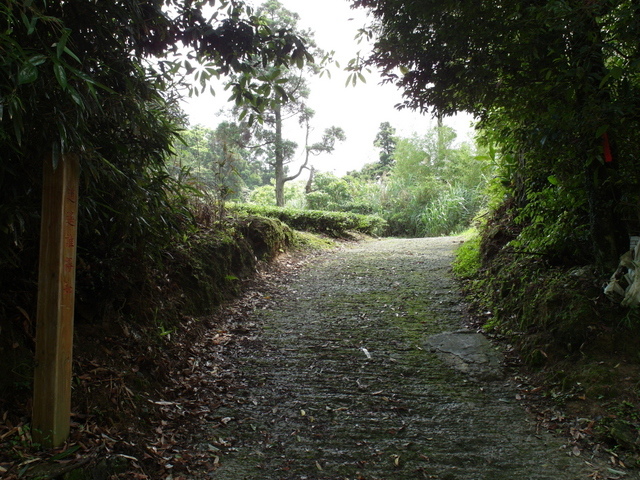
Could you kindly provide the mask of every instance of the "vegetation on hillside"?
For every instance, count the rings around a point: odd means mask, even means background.
[[[478,116],[487,148],[497,161],[503,189],[498,200],[519,226],[518,248],[533,255],[557,255],[569,262],[595,263],[600,273],[615,269],[620,255],[629,247],[628,233],[637,229],[638,113],[640,99],[638,33],[640,27],[637,2],[622,0],[588,2],[556,1],[533,4],[525,1],[485,2],[462,5],[458,2],[410,2],[403,0],[354,0],[354,5],[370,9],[375,17],[370,32],[377,40],[368,64],[381,69],[385,78],[405,91],[405,107],[432,111],[443,116],[463,109]]]

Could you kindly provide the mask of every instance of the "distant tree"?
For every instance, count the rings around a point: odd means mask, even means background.
[[[378,147],[380,150],[379,158],[380,168],[383,173],[388,172],[393,164],[393,154],[396,146],[397,140],[395,136],[397,130],[388,122],[381,122],[379,129],[374,141],[374,146]]]
[[[311,190],[306,192],[306,198],[307,208],[311,209],[320,210],[339,211],[344,209],[352,199],[353,190],[351,185],[346,179],[338,177],[331,173],[319,172],[315,177]]]
[[[311,129],[310,122],[314,114],[313,110],[307,108],[300,117],[299,121],[305,130],[305,159],[299,170],[297,175],[287,177],[286,181],[293,180],[298,177],[304,168],[310,168],[310,178],[309,182],[312,182],[315,169],[309,167],[310,155],[318,156],[322,153],[333,153],[337,141],[346,141],[346,136],[342,128],[334,126],[326,128],[320,141],[309,145]]]
[[[256,156],[260,156],[273,173],[276,201],[276,205],[285,206],[285,184],[298,178],[304,169],[308,167],[309,156],[329,149],[319,150],[319,144],[309,145],[310,121],[315,113],[305,105],[310,93],[307,80],[310,76],[320,73],[319,65],[307,64],[305,68],[275,67],[268,64],[262,68],[261,78],[271,83],[270,103],[264,116],[264,122],[256,126],[254,132],[256,147],[254,151]],[[278,0],[268,0],[256,12],[265,19],[267,24],[272,30],[287,29],[304,38],[306,43],[316,56],[321,57],[324,53],[314,44],[312,32],[298,29],[299,15],[286,9]],[[292,162],[298,145],[284,136],[284,121],[297,117],[306,132],[307,143],[304,147],[305,162],[295,173],[289,172],[288,165]],[[334,130],[333,139],[338,139]]]
[[[379,179],[389,173],[394,163],[394,153],[397,142],[395,135],[396,131],[389,122],[382,122],[379,127],[379,130],[373,142],[374,146],[380,149],[379,156],[379,161],[366,164],[359,171],[349,172],[349,174],[359,178],[374,180]]]
[[[188,178],[196,182],[199,187],[215,194],[215,199],[222,200],[232,198],[241,199],[243,192],[256,186],[263,185],[261,169],[262,165],[256,162],[250,162],[246,146],[248,139],[248,132],[245,125],[241,125],[226,121],[221,123],[213,130],[197,125],[181,134],[181,141],[176,143],[173,162],[174,166],[173,174],[182,178]]]

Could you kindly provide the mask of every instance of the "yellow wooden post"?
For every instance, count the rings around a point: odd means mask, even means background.
[[[35,441],[47,447],[58,447],[68,438],[70,427],[73,328],[78,198],[79,168],[77,156],[65,155],[54,169],[50,158],[46,159],[44,165],[38,292],[32,433]]]

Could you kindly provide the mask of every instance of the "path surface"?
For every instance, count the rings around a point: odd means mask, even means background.
[[[401,479],[496,480],[531,479],[587,479],[590,472],[582,459],[570,457],[561,440],[536,430],[516,400],[516,392],[502,373],[497,352],[481,336],[464,330],[464,305],[448,270],[458,238],[372,241],[322,256],[294,274],[269,309],[256,311],[246,322],[258,324],[260,333],[233,353],[244,385],[219,411],[225,427],[211,430],[209,439],[220,451],[220,466],[210,477],[223,480],[250,479],[384,480]]]

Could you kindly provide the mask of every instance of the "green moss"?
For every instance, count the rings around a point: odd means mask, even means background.
[[[255,256],[262,260],[267,260],[272,258],[284,251],[294,243],[295,238],[295,234],[292,229],[282,222],[277,219],[252,215],[248,215],[240,221],[240,230],[245,239],[248,241]]]
[[[385,220],[375,215],[365,215],[343,212],[333,212],[314,210],[303,210],[288,208],[271,207],[245,204],[234,204],[229,206],[230,211],[238,215],[256,215],[266,217],[275,218],[287,224],[293,229],[324,234],[336,238],[350,238],[350,232],[358,232],[363,234],[376,236],[381,235],[385,232],[387,226]]]
[[[497,255],[475,280],[467,284],[476,303],[477,310],[491,313],[491,319],[487,321],[485,328],[507,335],[520,348],[523,358],[533,365],[541,365],[549,358],[562,359],[565,355],[577,352],[588,338],[599,318],[592,299],[598,295],[594,279],[588,275],[581,276],[573,275],[565,268],[551,266],[538,258],[526,257],[515,258]]]
[[[169,252],[172,261],[168,268],[169,280],[179,293],[180,314],[193,316],[207,314],[223,301],[239,293],[242,279],[249,277],[255,271],[258,260],[269,260],[288,249],[294,242],[295,233],[287,226],[276,219],[252,216],[247,216],[234,223],[216,225],[216,228],[199,231],[182,244],[177,246],[174,252]]]
[[[307,232],[296,231],[295,234],[293,244],[295,248],[303,250],[323,250],[335,248],[337,244],[335,240],[324,236]]]
[[[481,239],[477,232],[470,234],[464,243],[457,249],[455,259],[453,263],[453,270],[455,275],[461,278],[470,278],[475,276],[479,271],[481,266],[480,249],[480,241]]]

